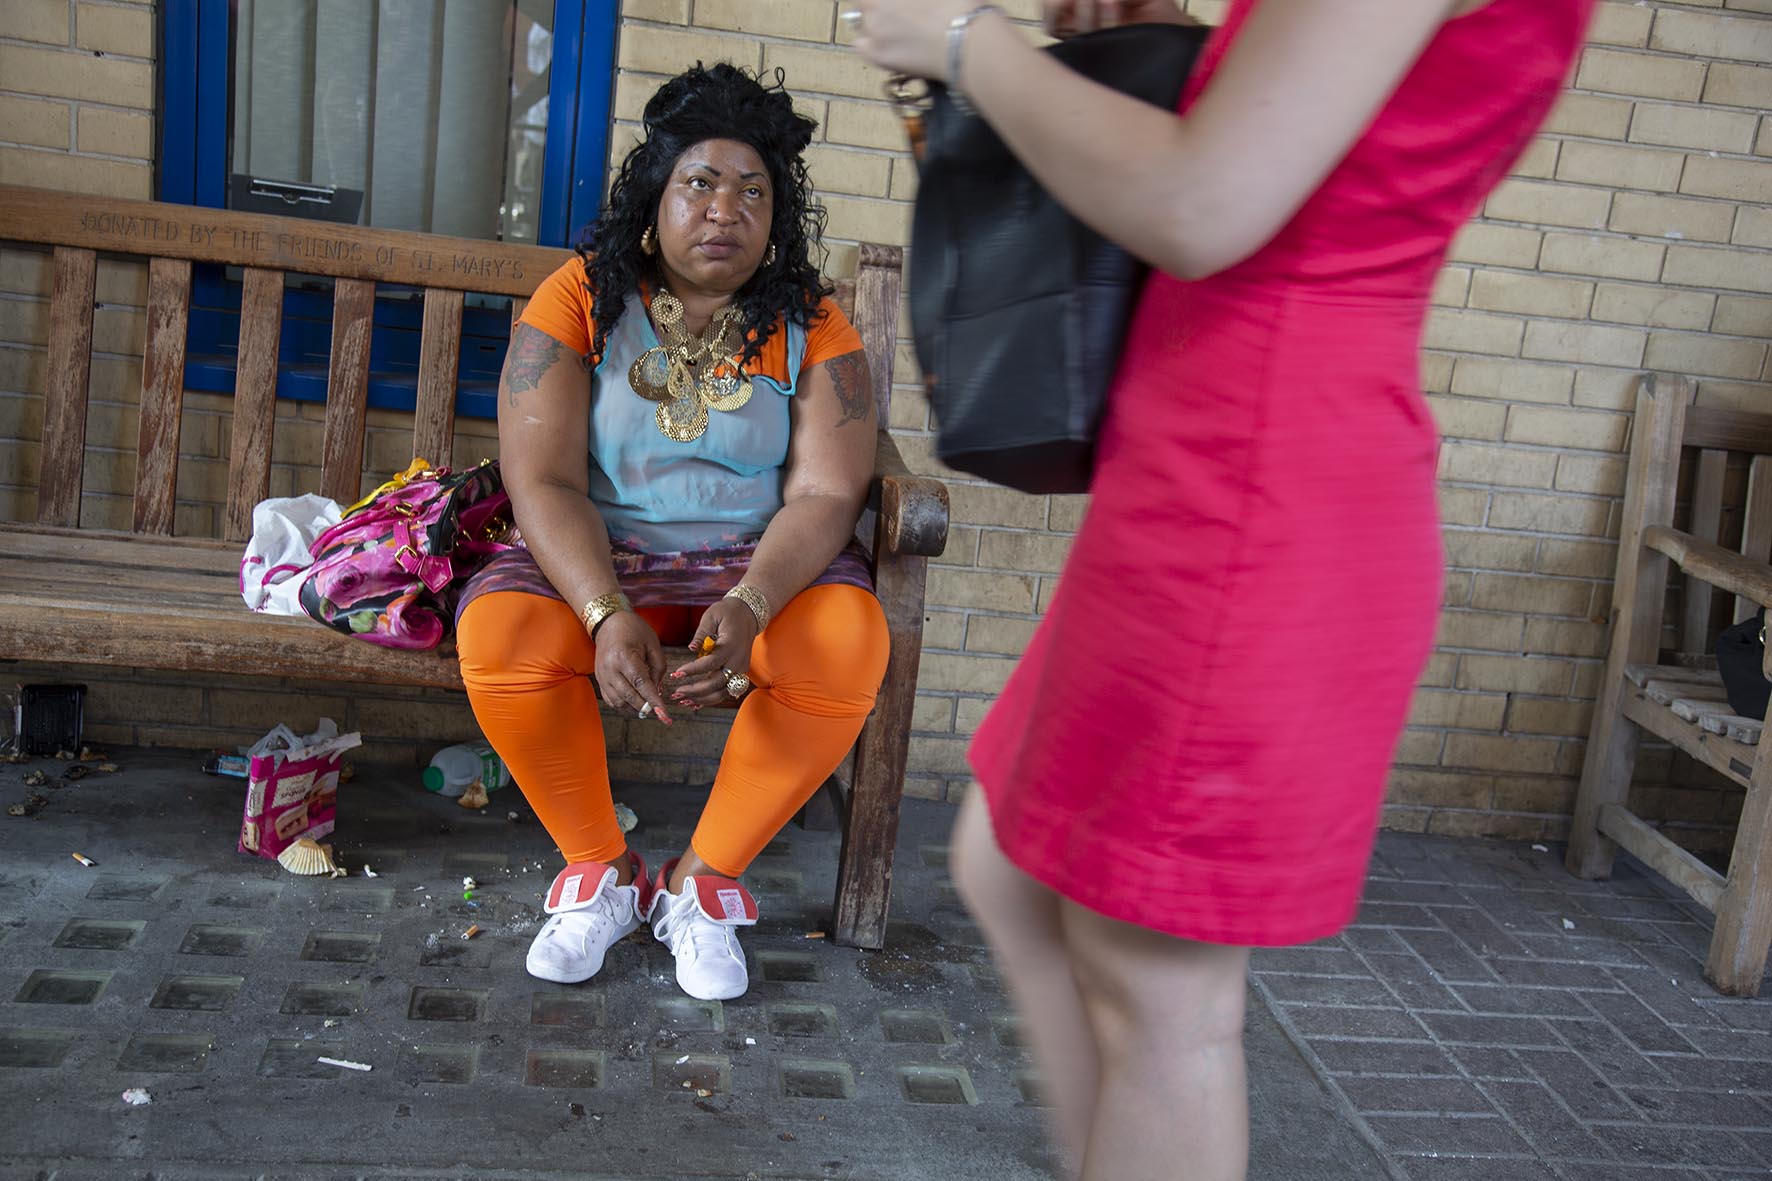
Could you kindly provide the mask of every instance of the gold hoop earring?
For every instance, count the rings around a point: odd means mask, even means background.
[[[774,243],[770,243],[762,260],[764,267],[773,266],[777,257],[777,250]]]
[[[644,230],[639,243],[643,255],[652,256],[657,253],[656,231],[654,226],[649,226]]]

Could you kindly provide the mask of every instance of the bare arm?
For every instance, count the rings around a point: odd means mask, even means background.
[[[524,323],[514,329],[501,379],[498,417],[501,465],[516,522],[535,561],[568,605],[578,611],[593,598],[619,590],[606,527],[588,495],[590,376],[585,359],[545,333]],[[596,632],[596,680],[604,702],[633,711],[651,703],[662,721],[670,722],[661,688],[665,664],[655,633],[636,614],[624,610],[606,618]]]
[[[828,360],[803,375],[790,408],[792,424],[784,481],[784,505],[768,523],[742,582],[760,590],[776,612],[820,576],[850,539],[865,503],[875,461],[877,421],[869,368],[864,353],[858,350]],[[693,661],[678,671],[677,691],[703,705],[719,701],[726,692],[725,670],[745,671],[756,634],[755,621],[747,608],[735,599],[727,599],[707,609],[695,635],[715,637],[716,649],[709,655]]]
[[[1256,9],[1209,86],[1185,117],[1178,117],[1083,78],[1033,48],[1014,25],[994,13],[977,18],[965,40],[961,84],[967,96],[1043,184],[1078,217],[1159,269],[1189,279],[1235,265],[1272,239],[1348,151],[1453,9],[1455,0],[1264,0]],[[857,0],[864,14],[857,46],[875,64],[921,76],[945,76],[947,22],[975,7],[973,0]]]
[[[744,582],[757,586],[777,610],[821,575],[850,539],[865,503],[874,466],[877,422],[866,355],[858,350],[828,360],[805,374],[791,405],[792,425],[784,483],[784,506],[767,525]]]
[[[547,334],[526,324],[516,325],[501,377],[498,419],[501,466],[517,524],[534,558],[557,590],[575,610],[594,597],[618,589],[605,525],[588,496],[588,449],[590,377],[584,358]]]

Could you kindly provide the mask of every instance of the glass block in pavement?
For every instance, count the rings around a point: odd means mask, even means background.
[[[480,1020],[490,995],[487,990],[416,986],[411,989],[408,1017],[414,1021],[471,1022]]]
[[[536,993],[532,995],[530,1021],[535,1025],[564,1027],[578,1029],[593,1029],[605,1026],[605,997],[600,991],[587,994],[567,995],[552,993]]]
[[[953,1042],[954,1036],[946,1020],[940,1013],[927,1010],[886,1010],[878,1018],[886,1042],[897,1044],[943,1045]]]
[[[373,932],[364,933],[323,930],[312,930],[308,934],[298,958],[308,961],[340,963],[368,963],[374,959],[381,941],[381,934]]]
[[[773,983],[811,984],[820,982],[821,977],[820,968],[816,958],[808,954],[770,951],[755,952],[755,958],[761,980]]]
[[[898,1068],[897,1074],[900,1087],[905,1099],[912,1103],[943,1105],[977,1105],[978,1099],[970,1075],[964,1067],[954,1067],[927,1065],[912,1065]]]
[[[478,1045],[409,1044],[404,1048],[402,1068],[405,1078],[414,1083],[466,1084],[474,1081],[480,1049]]]
[[[778,1069],[781,1091],[784,1097],[793,1099],[848,1100],[855,1096],[854,1070],[849,1063],[841,1061],[809,1059],[784,1059]]]
[[[167,884],[167,878],[106,874],[100,876],[87,891],[85,897],[94,901],[143,902],[156,899]]]
[[[1037,1107],[1050,1106],[1047,1089],[1040,1075],[1033,1070],[1022,1070],[1015,1073],[1015,1084],[1022,1104]]]
[[[96,1002],[113,976],[109,971],[71,971],[48,969],[39,969],[31,972],[13,999],[20,1004],[87,1005]]]
[[[267,1077],[303,1079],[330,1079],[339,1077],[345,1068],[320,1062],[321,1057],[347,1059],[343,1042],[310,1040],[295,1038],[274,1038],[269,1040],[267,1047],[259,1062],[258,1073]]]
[[[812,1038],[835,1038],[838,1034],[838,1019],[836,1009],[828,1004],[770,1003],[766,1009],[769,1033],[781,1037]]]
[[[159,985],[149,1003],[151,1008],[176,1010],[221,1011],[230,1005],[245,983],[243,976],[176,975],[165,978]]]
[[[349,1016],[358,1009],[362,1002],[363,988],[362,984],[310,984],[296,983],[288,987],[279,1011],[291,1015],[339,1017]]]
[[[600,1051],[558,1050],[531,1050],[527,1057],[524,1082],[529,1086],[557,1088],[594,1089],[602,1086],[607,1070],[606,1055]]]
[[[139,937],[146,925],[143,920],[106,920],[77,918],[68,921],[54,942],[54,947],[93,950],[118,951],[126,949]]]
[[[676,1053],[667,1051],[653,1055],[652,1072],[654,1089],[665,1091],[704,1091],[723,1094],[731,1089],[732,1063],[725,1054]]]
[[[725,1029],[725,1013],[720,1001],[705,1001],[687,997],[668,997],[654,1002],[654,1016],[660,1027],[680,1032],[700,1032],[719,1033]]]
[[[188,955],[230,957],[234,958],[250,956],[258,949],[265,935],[264,929],[260,928],[211,924],[194,924],[188,930],[178,950],[180,954]]]
[[[73,1031],[30,1027],[0,1027],[0,1068],[49,1069],[59,1067],[78,1036]]]
[[[194,1073],[203,1071],[215,1039],[208,1034],[138,1034],[130,1040],[117,1062],[117,1069],[123,1071]]]

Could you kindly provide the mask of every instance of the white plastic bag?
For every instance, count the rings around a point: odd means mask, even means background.
[[[240,587],[245,604],[255,612],[297,616],[303,616],[298,600],[299,589],[314,560],[309,547],[322,532],[340,521],[343,508],[336,502],[315,494],[289,498],[270,498],[254,507],[252,533],[241,562]]]

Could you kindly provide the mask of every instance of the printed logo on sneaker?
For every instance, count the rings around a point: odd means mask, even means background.
[[[736,925],[750,925],[758,920],[758,908],[754,897],[739,883],[731,879],[714,877],[692,877],[689,881],[694,885],[697,906],[706,917],[715,922]]]
[[[567,866],[557,875],[550,887],[544,908],[547,913],[554,914],[584,907],[595,899],[604,882],[613,872],[611,867],[595,862],[578,862]]]

